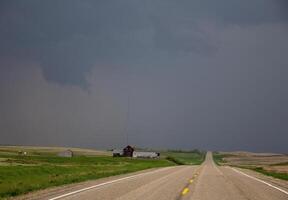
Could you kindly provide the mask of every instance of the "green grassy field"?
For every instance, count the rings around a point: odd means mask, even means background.
[[[164,159],[154,160],[141,160],[125,158],[116,158],[104,156],[88,157],[81,156],[70,158],[66,158],[47,156],[7,156],[1,155],[1,162],[5,164],[0,167],[0,197],[4,198],[5,197],[14,196],[32,191],[54,186],[78,182],[91,179],[95,179],[115,175],[142,170],[154,167],[163,167],[173,165],[175,164]]]
[[[165,152],[161,152],[161,159],[147,159],[115,158],[111,157],[111,152],[103,151],[99,151],[71,148],[76,155],[75,157],[69,158],[58,157],[57,153],[68,148],[30,147],[0,147],[0,199],[4,199],[8,197],[15,196],[33,191],[55,186],[95,179],[137,171],[151,168],[171,166],[179,164],[200,164],[204,158],[204,153],[171,151]],[[24,150],[29,154],[26,156],[18,155],[18,150]]]
[[[255,167],[257,168],[253,168],[251,169],[255,171],[263,174],[269,176],[280,179],[285,180],[287,181],[288,179],[288,174],[286,173],[281,173],[277,172],[269,171],[266,170],[261,167]]]
[[[26,193],[32,191],[60,185],[78,182],[126,173],[133,172],[150,168],[170,166],[176,164],[165,159],[151,160],[146,160],[126,158],[115,158],[111,157],[111,152],[89,150],[85,149],[71,148],[76,156],[71,158],[58,157],[57,153],[68,148],[57,147],[53,148],[49,147],[34,147],[2,146],[0,149],[0,199],[1,199]],[[25,151],[29,154],[26,156],[18,155],[18,151]]]
[[[203,152],[196,150],[192,151],[170,151],[162,152],[161,155],[164,156],[169,160],[179,165],[199,165],[203,162],[205,158],[206,152]]]
[[[216,164],[219,165],[226,163],[227,162],[223,159],[228,155],[217,153],[219,152],[213,152],[213,159]]]
[[[287,181],[288,179],[288,175],[287,173],[283,173],[272,171],[265,170],[263,167],[254,167],[248,166],[250,167],[244,166],[233,166],[236,167],[246,169],[252,170],[265,175],[268,176],[274,177],[275,178],[285,180]]]

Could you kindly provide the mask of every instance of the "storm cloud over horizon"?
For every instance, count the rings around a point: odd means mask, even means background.
[[[284,0],[227,1],[175,1],[169,0],[127,1],[67,1],[7,1],[0,1],[0,144],[71,146],[98,148],[107,148],[120,147],[126,144],[126,132],[128,132],[129,143],[140,147],[189,149],[234,150],[288,152],[288,89],[288,16],[285,12],[288,6]],[[129,120],[127,124],[128,98],[129,100]]]

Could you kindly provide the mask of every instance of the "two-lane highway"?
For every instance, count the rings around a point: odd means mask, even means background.
[[[193,176],[192,175],[195,171],[197,167],[185,166],[181,166],[179,167],[175,167],[153,171],[146,174],[141,174],[130,178],[128,175],[128,179],[121,180],[116,179],[116,182],[112,182],[107,184],[84,192],[80,192],[73,195],[64,196],[64,197],[60,199],[66,200],[75,200],[79,199],[92,200],[108,200],[112,199],[125,200],[143,199],[152,200],[156,199],[158,200],[177,199],[181,192],[183,188],[189,179],[189,175]],[[49,200],[56,200],[57,196],[56,198]]]
[[[91,185],[76,189],[42,195],[40,194],[31,199],[60,200],[74,200],[78,199],[93,200],[115,200],[113,199],[122,200],[184,200],[188,199],[195,200],[288,200],[288,183],[284,181],[284,185],[276,185],[243,172],[239,169],[235,169],[230,167],[216,166],[213,160],[211,152],[208,152],[204,163],[200,166],[182,166],[163,168],[149,171],[132,175],[126,175],[119,178],[112,178],[105,181],[101,180],[97,180]]]
[[[229,167],[223,167],[216,166],[213,161],[212,154],[208,151],[201,173],[198,178],[197,183],[193,191],[183,199],[204,200],[288,200],[288,192],[283,188],[278,187],[271,184],[267,182],[244,173],[238,169],[236,169]],[[288,187],[288,182],[286,186]]]

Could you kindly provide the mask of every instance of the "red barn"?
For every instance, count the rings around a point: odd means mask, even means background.
[[[123,149],[123,156],[128,157],[132,157],[133,156],[134,148],[129,145]]]

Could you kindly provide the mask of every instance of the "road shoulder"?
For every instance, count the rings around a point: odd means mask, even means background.
[[[241,172],[242,172],[250,176],[254,177],[258,179],[266,182],[281,188],[287,191],[288,191],[288,181],[283,180],[279,179],[269,176],[254,171],[249,169],[245,169],[241,168],[233,167],[234,168]]]

